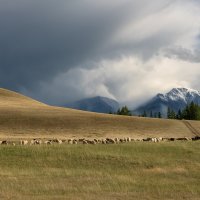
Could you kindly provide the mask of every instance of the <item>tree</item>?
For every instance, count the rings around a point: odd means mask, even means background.
[[[168,119],[176,119],[176,115],[175,111],[171,109],[168,107],[167,116]]]
[[[153,118],[153,112],[151,110],[150,115],[150,117]]]
[[[131,112],[128,108],[127,106],[124,106],[120,109],[118,109],[117,114],[120,115],[124,115],[131,116]]]
[[[167,114],[167,118],[170,119],[171,119],[171,110],[168,106]]]
[[[183,116],[182,117],[182,112],[179,108],[177,115],[176,114],[176,119],[181,120]]]
[[[192,102],[186,106],[184,110],[183,108],[182,115],[182,119],[193,120],[200,120],[200,106],[196,104],[193,102]]]
[[[147,114],[145,110],[144,109],[144,113],[143,111],[142,117],[147,117]]]
[[[172,110],[171,113],[171,119],[176,119],[176,114],[174,110]]]
[[[158,118],[162,118],[161,112],[158,112]]]
[[[198,105],[196,104],[192,101],[189,107],[190,111],[190,119],[193,120],[197,120],[198,118]]]

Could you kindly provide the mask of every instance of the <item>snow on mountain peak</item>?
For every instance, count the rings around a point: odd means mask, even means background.
[[[185,107],[187,105],[193,101],[195,103],[199,105],[200,105],[200,92],[196,90],[188,88],[173,88],[172,90],[165,94],[158,94],[153,98],[149,101],[143,105],[142,105],[136,109],[135,109],[133,113],[140,115],[145,111],[150,117],[150,113],[156,113],[160,112],[161,113],[163,117],[167,117],[167,112],[168,108],[170,108],[174,110],[176,112],[178,112],[178,110],[183,110]]]
[[[190,102],[194,97],[199,96],[200,96],[200,92],[196,90],[188,88],[173,88],[171,91],[165,94],[165,99],[166,99],[170,100],[169,99],[173,101],[177,101],[181,100],[185,102],[186,104],[189,100]]]

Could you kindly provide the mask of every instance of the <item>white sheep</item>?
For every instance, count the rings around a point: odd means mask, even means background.
[[[27,145],[28,144],[28,140],[21,140],[20,143],[22,145]]]

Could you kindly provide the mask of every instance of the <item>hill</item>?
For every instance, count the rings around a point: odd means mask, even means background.
[[[130,117],[95,113],[64,108],[49,106],[17,93],[3,89],[0,89],[0,138],[31,138],[35,137],[48,138],[56,137],[65,138],[81,137],[92,138],[119,137],[123,137],[128,136],[133,138],[156,137],[160,136],[163,137],[193,137],[194,135],[190,129],[181,121],[160,119],[143,118],[135,117]],[[200,132],[200,122],[193,122],[193,126]]]
[[[80,110],[95,112],[102,113],[108,113],[113,112],[111,113],[117,112],[117,111],[119,108],[119,103],[116,101],[112,99],[106,97],[96,96],[97,97],[83,99],[78,101],[72,102],[66,105],[66,107],[67,107]]]
[[[187,88],[173,88],[172,90],[165,94],[158,94],[149,101],[143,105],[134,110],[133,113],[137,115],[140,115],[144,113],[145,110],[147,114],[149,117],[151,112],[154,113],[152,114],[160,112],[164,118],[165,117],[167,116],[167,111],[168,107],[172,109],[176,112],[178,112],[179,109],[182,110],[186,107],[186,105],[192,102],[192,101],[195,103],[200,105],[200,93],[199,91]]]

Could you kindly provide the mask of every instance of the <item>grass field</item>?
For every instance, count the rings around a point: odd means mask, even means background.
[[[159,143],[141,142],[133,142],[124,144],[112,145],[66,145],[68,144],[44,146],[46,145],[30,146],[10,145],[6,146],[0,145],[0,199],[26,199],[50,199],[55,200],[60,199],[91,200],[140,199],[149,200],[164,199],[169,200],[173,199],[200,200],[200,142],[177,142],[163,142]],[[200,122],[192,122],[173,120],[118,116],[114,115],[93,113],[57,107],[49,106],[14,92],[3,89],[0,89],[0,139],[19,141],[22,138],[58,138],[62,139],[73,138],[104,138],[108,137],[112,138],[117,137],[121,138],[126,137],[136,138],[159,137],[193,137],[200,134]]]
[[[35,138],[33,137],[48,138],[56,137],[63,138],[79,138],[83,137],[88,138],[124,137],[138,138],[155,137],[193,137],[194,135],[186,126],[182,121],[161,119],[160,119],[118,116],[114,115],[93,113],[64,108],[49,106],[14,92],[3,89],[0,89],[0,139],[21,138]],[[196,122],[192,124],[200,133],[200,122]]]
[[[196,200],[200,200],[200,142],[176,142],[150,143],[134,142],[125,144],[113,145],[64,145],[42,146],[0,146],[0,199],[50,199],[54,200],[59,199],[76,199],[95,200],[134,199],[155,200],[172,199],[177,200],[181,199]]]

